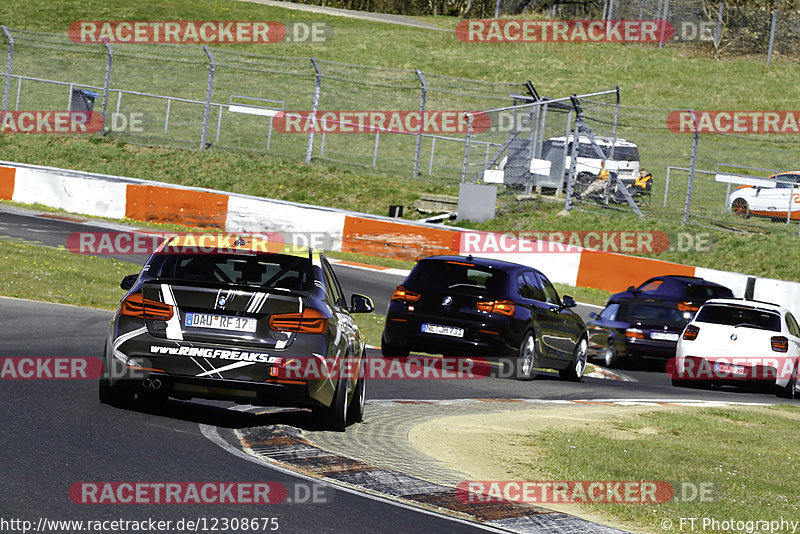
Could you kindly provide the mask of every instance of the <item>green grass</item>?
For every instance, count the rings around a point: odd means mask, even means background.
[[[630,528],[662,532],[661,521],[669,517],[677,532],[679,517],[689,517],[743,520],[799,519],[795,478],[800,470],[800,458],[793,444],[800,427],[800,407],[786,405],[762,408],[723,408],[663,411],[635,415],[600,429],[575,431],[548,430],[529,435],[517,458],[529,471],[530,480],[584,480],[634,480],[713,483],[715,502],[671,502],[664,504],[605,504],[585,505],[592,511],[605,512],[622,521]],[[525,462],[528,455],[542,458],[535,465]]]
[[[125,292],[118,287],[122,278],[133,271],[131,265],[111,259],[100,258],[93,256],[79,256],[63,250],[5,240],[0,240],[0,294],[11,297],[60,303],[111,310],[116,308]]]

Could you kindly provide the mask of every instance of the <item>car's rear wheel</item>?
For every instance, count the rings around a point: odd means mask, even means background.
[[[799,371],[796,364],[794,370],[786,386],[778,390],[777,395],[778,397],[790,399],[796,399],[800,398],[800,383],[797,376]]]
[[[327,407],[321,406],[313,408],[312,412],[314,421],[314,426],[319,429],[337,431],[341,432],[345,431],[347,422],[347,398],[349,390],[349,380],[345,377],[340,377],[338,381],[331,405]]]
[[[381,345],[381,352],[384,357],[391,358],[404,358],[408,357],[410,352],[408,348],[401,345],[397,343],[391,343],[387,342],[384,336],[382,336]]]
[[[534,371],[536,364],[536,360],[535,337],[533,332],[528,331],[521,344],[516,358],[513,363],[514,377],[519,380],[532,380],[537,375]]]
[[[358,380],[356,384],[352,399],[348,408],[348,420],[354,422],[361,422],[363,419],[365,403],[365,370],[366,360],[362,357]]]
[[[586,338],[581,338],[574,350],[572,359],[568,367],[559,371],[559,376],[563,379],[567,380],[580,381],[585,371],[587,360],[587,354],[588,344]]]
[[[732,206],[732,211],[742,218],[749,218],[751,214],[749,208],[747,201],[741,198],[738,198],[733,201]]]
[[[618,354],[616,348],[616,344],[614,340],[610,339],[606,348],[604,355],[604,362],[607,368],[611,368],[615,367],[618,363]]]
[[[101,403],[117,407],[124,406],[133,400],[134,394],[133,390],[121,381],[117,381],[115,384],[111,384],[109,377],[109,371],[107,365],[107,358],[104,352],[103,359],[103,371],[98,383],[98,396]]]

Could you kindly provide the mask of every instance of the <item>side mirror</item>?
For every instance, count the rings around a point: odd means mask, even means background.
[[[590,312],[588,315],[589,318],[592,319],[596,319],[598,317],[597,313],[593,312]]]
[[[562,302],[564,307],[567,308],[572,308],[576,306],[576,302],[575,302],[574,298],[568,295],[564,295],[562,298]]]
[[[132,274],[124,277],[120,284],[120,288],[127,291],[131,289],[134,285],[139,275],[137,274]]]
[[[351,298],[350,313],[371,313],[374,309],[374,305],[371,299],[365,295],[357,294],[352,294]]]

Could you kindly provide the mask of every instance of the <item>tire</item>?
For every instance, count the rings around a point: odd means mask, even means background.
[[[689,382],[688,380],[673,378],[672,377],[671,382],[672,386],[675,387],[684,388],[689,387]]]
[[[604,355],[604,363],[607,368],[615,368],[618,364],[618,355],[615,342],[613,339],[610,339],[606,348],[606,351]]]
[[[115,407],[122,407],[128,404],[133,400],[134,394],[133,390],[120,380],[112,385],[109,380],[108,371],[106,362],[107,358],[104,352],[103,359],[103,371],[98,383],[98,397],[100,403],[109,405]]]
[[[792,399],[796,399],[800,398],[800,383],[797,376],[798,374],[798,367],[796,364],[793,373],[785,387],[781,388],[777,391],[776,395],[781,398]]]
[[[388,343],[382,335],[381,346],[381,352],[383,357],[390,358],[405,358],[409,356],[410,350],[398,344],[394,343]]]
[[[328,407],[320,406],[312,409],[312,414],[314,421],[314,425],[317,429],[344,432],[347,424],[347,400],[349,379],[341,376],[338,381],[331,405]]]
[[[732,211],[739,216],[744,219],[748,219],[751,215],[747,201],[742,198],[738,198],[733,201],[731,207]]]
[[[352,398],[348,407],[347,414],[347,419],[352,422],[362,422],[364,413],[365,401],[365,373],[364,366],[366,365],[364,356],[362,357],[361,366],[358,378]]]
[[[514,378],[524,381],[532,380],[537,374],[534,370],[536,363],[536,339],[533,332],[528,331],[519,347],[517,356],[513,361],[512,365]]]
[[[565,369],[559,371],[559,376],[565,380],[580,381],[585,371],[587,361],[588,343],[586,338],[582,337],[579,341],[574,350],[570,365]]]

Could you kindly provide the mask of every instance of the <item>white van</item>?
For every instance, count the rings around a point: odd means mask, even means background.
[[[640,171],[639,153],[637,145],[624,139],[595,136],[595,143],[605,156],[606,166],[609,172],[616,173],[618,178],[626,185],[630,185],[639,177]],[[577,149],[577,157],[576,176],[580,179],[582,174],[598,175],[601,169],[602,158],[598,155],[588,136],[579,136],[579,143]],[[565,169],[567,173],[571,165],[571,157],[573,136],[562,136],[549,139],[543,144],[542,157],[547,159],[547,153],[551,150],[558,150],[562,155],[565,142],[569,140],[565,162]]]

